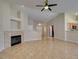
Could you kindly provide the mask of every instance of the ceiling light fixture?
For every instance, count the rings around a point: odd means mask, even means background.
[[[48,9],[48,6],[45,6],[45,9]]]
[[[40,10],[42,11],[46,9],[49,9],[47,10],[51,11],[53,10],[49,7],[56,6],[58,5],[56,4],[49,4],[48,0],[45,0],[43,5],[36,5],[36,7],[44,7]]]
[[[43,24],[39,23],[38,25],[41,26]]]

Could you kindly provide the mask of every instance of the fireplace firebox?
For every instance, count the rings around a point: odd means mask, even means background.
[[[17,45],[17,44],[21,43],[21,35],[17,35],[15,36],[11,36],[11,46]]]

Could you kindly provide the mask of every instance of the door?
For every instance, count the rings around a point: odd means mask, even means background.
[[[49,32],[48,30],[49,34],[48,32],[49,37],[54,37],[54,25],[51,25],[49,28]]]
[[[54,37],[54,26],[52,24],[51,28],[52,26],[52,37]]]

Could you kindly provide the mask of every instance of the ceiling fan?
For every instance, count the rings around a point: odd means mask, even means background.
[[[46,10],[44,9],[49,9],[47,10],[51,11],[53,10],[49,7],[56,6],[58,5],[56,4],[48,4],[48,0],[46,0],[44,3],[44,5],[36,5],[36,7],[43,7],[41,11]]]

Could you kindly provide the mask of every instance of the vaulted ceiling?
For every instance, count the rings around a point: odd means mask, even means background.
[[[39,5],[42,4],[43,6],[44,0],[9,0],[10,2],[21,5],[24,5],[24,7],[27,7],[27,11],[30,18],[35,20],[46,21],[50,20],[51,19],[57,15],[57,14],[65,12],[77,12],[78,8],[77,10],[78,5],[77,7],[78,3],[78,0],[48,0],[49,2],[49,4],[56,3],[59,5],[55,7],[51,7],[52,9],[52,11],[51,12],[47,10],[46,10],[42,12],[39,10],[43,9],[40,7],[40,8],[35,6],[35,5]]]

